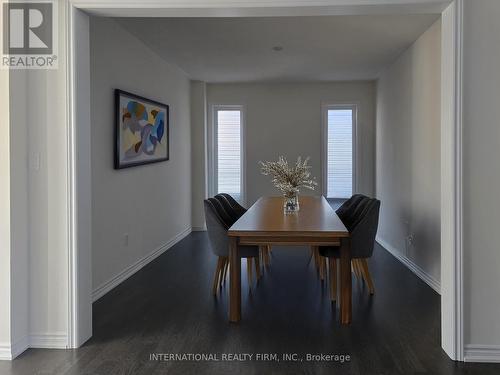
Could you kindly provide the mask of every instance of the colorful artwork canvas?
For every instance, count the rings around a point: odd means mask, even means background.
[[[115,94],[116,118],[115,147],[115,169],[120,169],[140,165],[159,162],[169,160],[169,106],[165,104],[123,91],[116,89]]]

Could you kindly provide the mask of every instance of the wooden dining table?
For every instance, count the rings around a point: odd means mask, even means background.
[[[340,246],[340,319],[342,324],[350,324],[352,317],[352,291],[350,245],[350,234],[338,216],[324,197],[301,196],[299,200],[300,206],[299,211],[291,213],[284,213],[283,197],[262,197],[253,205],[228,229],[229,243],[230,280],[229,305],[229,322],[238,322],[241,318],[241,258],[239,252],[239,245],[259,245]]]

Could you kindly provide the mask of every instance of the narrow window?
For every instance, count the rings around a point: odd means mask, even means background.
[[[214,188],[216,193],[227,193],[232,195],[236,200],[243,201],[242,174],[242,110],[241,106],[233,106],[229,107],[223,106],[216,106],[214,109],[214,126],[215,155],[214,166],[215,184]]]
[[[326,160],[324,173],[326,182],[326,198],[349,198],[353,194],[354,178],[354,146],[355,132],[356,110],[355,106],[332,106],[325,106],[323,116],[325,120],[326,146]]]

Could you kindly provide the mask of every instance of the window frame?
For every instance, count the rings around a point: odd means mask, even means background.
[[[209,189],[208,187],[209,196],[213,196],[217,194],[218,186],[218,132],[218,112],[226,110],[231,111],[240,110],[240,194],[239,203],[246,206],[246,153],[245,140],[246,136],[245,115],[245,106],[238,104],[211,104],[210,108],[208,140],[208,157],[209,161],[208,165],[209,169],[208,178]]]
[[[321,155],[322,190],[322,195],[326,198],[336,199],[338,197],[328,197],[328,136],[328,110],[352,110],[353,117],[352,124],[352,195],[356,194],[359,190],[357,184],[358,180],[357,175],[358,168],[357,155],[357,135],[358,113],[359,103],[355,102],[342,103],[336,102],[335,103],[327,102],[321,104],[321,136],[322,140]]]

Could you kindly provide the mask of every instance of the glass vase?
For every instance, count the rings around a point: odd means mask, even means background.
[[[298,193],[294,193],[292,194],[285,194],[284,197],[284,212],[287,213],[293,213],[299,211],[300,206],[299,205],[299,200]]]

